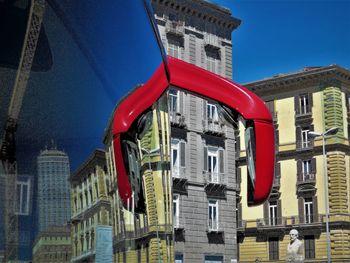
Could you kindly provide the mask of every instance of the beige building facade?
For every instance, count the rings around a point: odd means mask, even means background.
[[[104,150],[97,149],[92,154],[78,169],[70,178],[71,188],[71,209],[72,213],[71,224],[72,254],[71,262],[95,262],[96,258],[100,257],[97,243],[98,229],[111,226],[110,217],[110,212],[111,208],[108,196],[109,188],[109,178],[107,172],[105,154]],[[110,254],[110,262],[112,259],[112,254]]]
[[[350,154],[349,139],[350,115],[349,111],[350,71],[336,65],[331,66],[307,68],[292,74],[282,74],[259,81],[243,84],[248,88],[264,99],[273,116],[276,130],[276,156],[275,179],[270,197],[263,206],[253,207],[246,207],[247,184],[246,179],[246,170],[243,133],[240,137],[240,156],[238,160],[238,174],[242,179],[240,195],[238,202],[238,233],[240,262],[284,262],[289,238],[288,234],[291,229],[297,229],[304,246],[305,262],[326,262],[327,257],[325,179],[328,191],[331,256],[332,262],[350,262]],[[338,134],[326,138],[326,152],[327,174],[324,173],[324,163],[321,137],[310,139],[308,132],[313,131],[321,133],[333,127],[338,127]]]

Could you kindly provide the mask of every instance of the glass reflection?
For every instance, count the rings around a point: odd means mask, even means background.
[[[102,224],[111,228],[109,217],[110,207],[108,196],[110,178],[105,170],[104,151],[96,150],[104,147],[102,140],[105,126],[116,102],[128,93],[130,88],[147,81],[162,62],[160,53],[142,1],[104,1],[102,5],[92,1],[25,0],[21,1],[0,1],[0,91],[0,183],[0,261],[37,261],[40,254],[50,256],[48,248],[62,250],[60,262],[98,259],[104,252],[112,261],[112,245],[107,252],[101,236],[111,238],[107,230],[97,227]],[[44,243],[55,235],[65,241],[65,246]],[[137,178],[137,166],[129,166]],[[44,222],[45,229],[40,229],[40,222]],[[134,152],[131,159],[136,157]]]
[[[113,202],[112,210],[114,221],[114,231],[115,241],[114,246],[116,258],[123,258],[128,262],[140,262],[148,256],[150,262],[173,262],[173,233],[172,210],[172,190],[170,170],[170,149],[169,145],[170,139],[168,113],[167,94],[164,94],[149,110],[136,120],[133,126],[126,134],[122,134],[122,145],[125,165],[132,190],[132,196],[124,207],[118,193],[118,188],[122,186],[118,184],[117,177],[114,167],[114,154],[112,138],[110,131],[105,142],[110,156],[107,160],[112,182],[117,188],[112,194]]]

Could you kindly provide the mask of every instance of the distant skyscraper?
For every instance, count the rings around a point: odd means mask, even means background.
[[[37,159],[38,175],[38,200],[39,220],[39,224],[38,228],[39,232],[47,230],[49,226],[56,225],[65,225],[69,219],[70,221],[70,191],[68,179],[70,175],[69,159],[67,154],[54,148],[41,151]]]

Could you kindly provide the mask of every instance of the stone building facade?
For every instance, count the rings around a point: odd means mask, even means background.
[[[109,187],[109,178],[107,172],[105,154],[103,150],[97,149],[92,154],[78,169],[70,178],[71,190],[71,207],[72,211],[71,224],[72,254],[71,262],[95,262],[97,258],[105,258],[105,262],[112,262],[112,236],[110,216],[110,202],[108,197]],[[99,249],[98,236],[103,230],[105,237],[110,239],[110,249]],[[109,233],[104,230],[110,228]]]
[[[326,178],[328,192],[331,252],[331,262],[350,262],[350,256],[350,172],[349,123],[350,97],[350,71],[336,65],[323,67],[309,67],[293,74],[282,74],[269,78],[243,85],[265,100],[273,116],[276,130],[276,160],[275,179],[270,197],[263,206],[251,208],[246,206],[246,169],[243,136],[240,136],[241,146],[238,171],[242,176],[241,199],[238,205],[239,215],[239,226],[238,230],[240,262],[251,262],[258,260],[265,262],[285,262],[286,250],[289,240],[288,232],[294,228],[298,230],[300,237],[304,244],[305,262],[327,262],[326,214],[325,191],[324,182]],[[326,150],[327,174],[324,173],[324,166],[322,138],[310,139],[308,134],[311,130],[322,133],[333,127],[339,128],[338,134],[326,138]]]
[[[169,114],[171,125],[171,165],[173,180],[173,218],[175,238],[175,262],[236,262],[236,191],[237,187],[235,173],[235,138],[233,128],[224,124],[218,117],[218,106],[215,101],[208,101],[192,94],[173,88],[169,90]],[[161,39],[168,55],[178,58],[230,79],[232,78],[232,46],[231,33],[239,26],[240,21],[232,16],[229,10],[206,1],[170,1],[152,0],[152,4]]]

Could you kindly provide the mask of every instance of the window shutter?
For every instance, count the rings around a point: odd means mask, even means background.
[[[203,162],[204,164],[204,168],[203,166],[204,171],[207,171],[208,169],[208,147],[204,146],[204,158]]]
[[[308,93],[308,112],[312,112],[313,102],[313,93]]]
[[[204,99],[202,100],[203,104],[203,115],[202,113],[203,117],[204,122],[207,118],[207,103]]]
[[[298,126],[296,128],[296,146],[297,150],[299,147],[300,149],[302,145],[301,144],[301,128],[302,127]]]
[[[236,184],[240,184],[241,182],[241,168],[239,168],[241,167],[237,168],[236,173],[237,171],[236,179],[237,177],[236,181]]]
[[[304,199],[301,197],[299,197],[298,200],[298,205],[299,219],[299,223],[304,223]]]
[[[282,225],[282,211],[281,200],[278,200],[277,203],[277,210],[278,218],[277,217],[278,222],[277,220],[278,225]]]
[[[311,173],[315,175],[313,176],[316,176],[316,158],[312,158],[311,161]]]
[[[185,142],[181,141],[180,144],[180,165],[181,167],[185,167],[186,165],[186,155]]]
[[[275,178],[281,178],[281,164],[279,161],[277,164],[276,162],[275,171]]]
[[[295,114],[298,115],[300,114],[300,107],[299,96],[295,96],[294,99]]]
[[[225,150],[221,149],[219,151],[219,173],[224,173],[224,151]]]
[[[263,206],[263,210],[264,220],[265,218],[264,222],[266,223],[268,222],[269,214],[269,202],[268,200],[264,202]]]
[[[183,108],[184,102],[183,104],[184,95],[182,91],[178,91],[179,107],[180,108],[176,110],[178,111],[176,112],[183,113],[185,112]]]
[[[299,182],[303,181],[302,166],[302,160],[298,159],[300,160],[297,160],[297,181]]]
[[[318,218],[318,207],[317,200],[317,196],[313,196],[313,220],[314,222],[318,222],[319,221]]]
[[[277,150],[278,150],[279,140],[279,130],[277,129],[275,129],[275,145]]]

